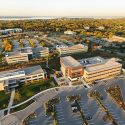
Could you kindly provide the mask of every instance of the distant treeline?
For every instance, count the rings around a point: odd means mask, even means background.
[[[40,20],[24,20],[4,21],[0,21],[0,29],[5,30],[3,29],[14,28],[20,28],[24,30],[25,31],[35,31],[52,32],[63,32],[67,30],[71,30],[74,31],[79,34],[93,35],[95,36],[102,37],[106,35],[110,35],[117,34],[115,35],[125,36],[125,19],[70,19],[63,18],[59,19],[56,19]],[[103,30],[99,30],[98,27],[99,27],[102,26],[106,28]],[[90,27],[90,29],[86,30],[85,31],[85,27]]]

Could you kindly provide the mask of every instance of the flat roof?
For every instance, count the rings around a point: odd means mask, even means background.
[[[85,67],[90,66],[101,64],[103,64],[107,61],[105,59],[99,56],[95,57],[93,57],[79,60],[80,64],[81,64]]]
[[[61,60],[64,65],[68,67],[74,67],[72,68],[82,66],[79,62],[72,57],[71,56],[67,56],[65,57],[61,57]]]
[[[0,78],[12,76],[21,75],[19,74],[31,75],[39,73],[43,73],[44,72],[40,65],[35,66],[31,67],[30,67],[19,69],[12,70],[0,72]]]
[[[43,73],[44,72],[40,65],[35,66],[26,68],[24,68],[24,70],[26,75],[31,75],[39,73]]]
[[[80,44],[74,45],[68,47],[62,48],[59,49],[63,50],[68,49],[66,50],[75,49],[83,49],[84,51],[84,48],[89,47],[87,45]]]
[[[12,56],[17,56],[23,54],[27,54],[32,53],[32,48],[30,47],[24,47],[26,48],[22,48],[13,52],[6,52],[5,56],[7,57]]]
[[[91,57],[93,58],[89,58],[81,60],[80,59],[80,63],[84,66],[86,71],[91,72],[97,71],[100,70],[108,69],[112,67],[118,66],[122,66],[123,65],[119,63],[112,59],[105,59],[101,57]]]
[[[48,50],[48,48],[46,47],[39,46],[41,47],[36,47],[32,49],[34,53],[36,52],[45,51],[43,50]]]

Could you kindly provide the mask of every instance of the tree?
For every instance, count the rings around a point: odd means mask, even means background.
[[[21,99],[21,95],[20,95],[19,91],[16,91],[14,99],[15,101],[19,101]]]

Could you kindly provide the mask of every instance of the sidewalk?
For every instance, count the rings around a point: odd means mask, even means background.
[[[15,89],[13,89],[11,93],[10,102],[9,100],[8,109],[7,115],[8,113],[9,115],[11,107],[13,104],[13,102],[15,94]]]

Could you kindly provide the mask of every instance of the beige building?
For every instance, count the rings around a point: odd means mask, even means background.
[[[89,58],[81,60],[80,59],[80,63],[83,65],[84,69],[84,73],[83,78],[87,83],[94,83],[92,82],[97,81],[103,79],[114,77],[118,75],[120,75],[122,67],[122,64],[119,63],[112,59],[104,59],[100,57],[92,57],[94,58]]]
[[[77,80],[80,78],[81,78],[89,84],[94,83],[92,82],[96,81],[109,78],[114,77],[118,75],[120,75],[122,67],[122,64],[121,64],[117,62],[113,59],[106,59],[99,57],[95,57],[83,59],[78,61],[71,57],[72,56],[66,56],[68,57],[64,57],[60,58],[61,69],[63,76],[68,78],[72,81]]]
[[[35,57],[36,58],[46,57],[49,56],[49,49],[46,47],[40,47],[42,46],[33,48],[29,47],[23,48],[22,49],[12,52],[7,52],[5,56],[6,61],[8,64],[17,63],[23,62],[27,62]]]
[[[38,58],[43,57],[48,57],[49,55],[49,48],[45,47],[40,47],[42,46],[34,48],[33,47],[33,51],[34,55]]]
[[[105,38],[103,39],[109,42],[125,42],[125,38],[123,37],[113,35],[112,37],[108,39],[109,38]]]
[[[23,48],[19,50],[12,52],[7,52],[5,56],[6,61],[8,64],[15,63],[23,62],[27,62],[31,59],[29,58],[32,58],[33,52],[32,53],[32,48],[30,47],[26,47],[28,48]]]
[[[23,62],[28,62],[29,61],[28,56],[27,54],[23,54],[19,52],[15,53],[16,52],[12,53],[14,52],[10,53],[7,53],[5,57],[8,64],[16,63]]]
[[[72,81],[77,80],[83,76],[83,66],[76,60],[70,56],[66,56],[68,57],[64,57],[60,58],[61,69],[63,76],[68,78]]]
[[[37,81],[41,80],[45,78],[46,72],[40,67],[42,66],[37,65],[39,66],[30,67],[22,69],[11,70],[9,71],[0,72],[0,91],[2,90],[9,91],[14,88],[18,87],[20,83],[21,84],[28,83],[30,82]]]
[[[88,46],[80,44],[78,44],[73,46],[62,48],[57,49],[60,54],[61,55],[63,55],[68,54],[66,55],[70,54],[82,52],[87,52],[88,50]]]

